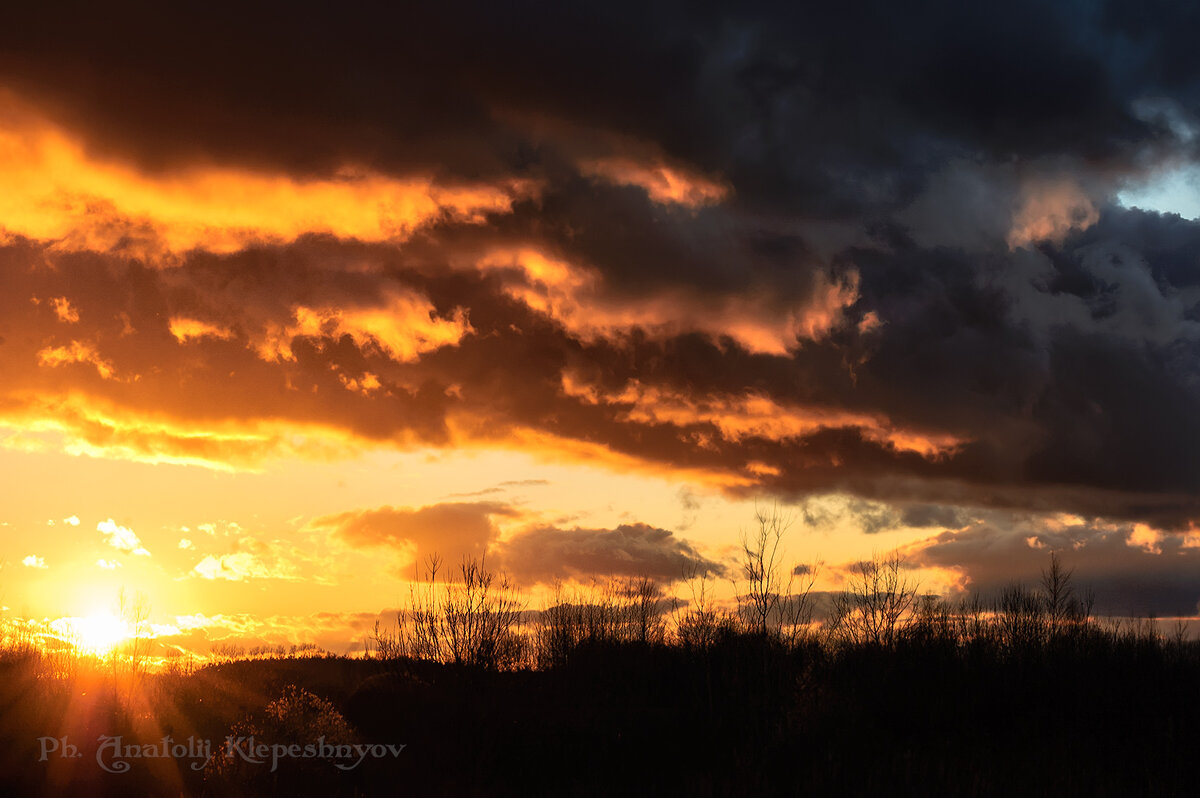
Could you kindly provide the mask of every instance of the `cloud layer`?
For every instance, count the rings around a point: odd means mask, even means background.
[[[1200,222],[1121,206],[1122,190],[1196,160],[1196,65],[1188,9],[1164,3],[1152,28],[1126,2],[990,7],[865,3],[856,11],[748,3],[737,10],[624,5],[462,9],[447,2],[422,10],[372,6],[350,20],[302,8],[283,17],[241,9],[235,26],[207,9],[103,10],[65,30],[48,12],[23,8],[0,35],[0,229],[0,417],[7,446],[55,445],[111,456],[242,469],[272,457],[320,457],[365,446],[504,446],[682,475],[732,493],[797,497],[837,490],[873,500],[1070,512],[1181,531],[1199,516]],[[579,567],[649,545],[663,574],[687,546],[657,541],[661,530],[629,528],[526,533]],[[386,508],[329,522],[354,543],[409,541],[423,552],[431,519]],[[495,541],[486,512],[451,547],[465,555]]]

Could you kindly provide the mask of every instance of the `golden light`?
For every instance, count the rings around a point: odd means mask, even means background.
[[[299,179],[282,172],[256,172],[212,165],[181,166],[172,176],[146,174],[127,164],[97,159],[78,136],[45,118],[32,104],[0,88],[0,238],[13,233],[44,241],[53,239],[60,250],[128,248],[153,262],[166,251],[183,252],[197,248],[228,253],[262,240],[292,241],[307,233],[321,232],[364,241],[385,241],[407,238],[414,230],[447,214],[468,223],[483,223],[488,214],[510,210],[514,198],[533,196],[540,187],[526,180],[442,186],[429,174],[394,176],[350,165],[325,178]]]
[[[129,637],[124,623],[109,612],[95,612],[86,617],[65,619],[76,647],[86,653],[102,656],[108,654],[117,644]]]

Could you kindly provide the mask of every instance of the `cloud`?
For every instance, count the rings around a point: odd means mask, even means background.
[[[78,311],[74,308],[66,297],[57,297],[50,300],[51,305],[59,321],[67,323],[75,323],[79,321],[79,316]]]
[[[904,506],[901,516],[901,523],[910,527],[926,528],[935,527],[957,528],[965,525],[969,519],[968,513],[962,508],[949,506],[922,504]]]
[[[280,539],[264,539],[250,535],[244,535],[226,541],[227,552],[205,555],[187,574],[210,581],[217,580],[236,582],[268,579],[290,581],[303,581],[320,585],[334,584],[335,580],[325,547],[319,545],[303,546]],[[193,545],[186,550],[196,550]]]
[[[519,582],[527,584],[552,582],[558,579],[586,580],[597,577],[648,577],[668,583],[684,579],[695,573],[724,574],[724,566],[700,554],[688,541],[675,537],[671,531],[639,523],[621,525],[613,529],[595,529],[544,527],[530,527],[503,541],[495,549],[503,568]]]
[[[1200,597],[1200,533],[1169,533],[1143,524],[1118,523],[1063,514],[1033,514],[987,511],[963,529],[947,531],[913,544],[906,553],[910,560],[922,566],[952,569],[959,574],[966,589],[992,599],[1004,588],[1017,581],[1034,588],[1049,563],[1049,552],[1057,552],[1080,593],[1092,591],[1097,614],[1130,617],[1195,615]]]
[[[519,511],[504,504],[491,502],[457,502],[431,505],[418,508],[397,508],[386,506],[371,510],[352,511],[317,518],[309,524],[310,528],[327,531],[351,546],[358,548],[386,547],[401,551],[409,561],[419,567],[423,567],[431,556],[438,555],[446,566],[452,570],[463,558],[484,559],[492,543],[500,533],[495,519],[516,517]]]
[[[48,347],[39,351],[37,355],[39,364],[51,368],[73,363],[89,364],[94,367],[97,373],[104,379],[114,379],[115,371],[111,363],[100,356],[93,345],[85,342],[71,341],[69,345],[54,347]]]
[[[501,534],[500,522],[521,524],[523,513],[509,505],[493,502],[452,502],[413,508],[384,507],[336,514],[316,519],[308,527],[330,533],[353,548],[389,548],[401,553],[405,561],[420,569],[436,554],[451,573],[463,559],[483,560],[490,569],[503,571],[524,584],[544,583],[559,579],[587,579],[606,576],[646,576],[670,582],[696,571],[721,574],[724,567],[699,553],[690,542],[674,536],[672,532],[639,523],[622,525],[614,529],[565,528],[523,524],[514,532]]]
[[[29,555],[22,559],[22,564],[26,567],[37,569],[47,569],[48,567],[45,562],[44,558],[34,555]]]
[[[627,156],[612,156],[601,158],[581,160],[578,165],[581,174],[621,185],[636,186],[644,190],[653,201],[660,204],[677,204],[692,207],[714,204],[723,200],[729,192],[728,187],[706,177],[690,172],[685,168],[671,167],[652,157],[639,159]]]
[[[1010,247],[1026,246],[1047,241],[1061,243],[1073,230],[1083,230],[1095,224],[1099,219],[1099,212],[1093,200],[1075,183],[1069,180],[1057,181],[1045,180],[1025,186],[1007,238]]]
[[[243,581],[251,579],[289,578],[291,575],[287,571],[279,572],[270,568],[254,555],[248,552],[236,552],[231,554],[218,556],[208,555],[193,567],[192,573],[208,580],[221,579],[231,581]]]
[[[309,233],[329,233],[364,240],[402,240],[423,224],[444,216],[472,220],[487,212],[507,208],[518,185],[439,185],[427,176],[392,177],[366,168],[344,168],[336,176],[298,178],[284,171],[257,173],[224,166],[193,164],[175,169],[170,176],[134,169],[119,160],[99,158],[78,138],[8,91],[0,95],[7,125],[0,127],[0,163],[4,189],[0,205],[7,231],[34,239],[54,241],[59,248],[71,250],[117,250],[144,256],[159,256],[199,248],[230,252],[263,240],[288,241]],[[60,321],[77,323],[79,315],[64,298],[50,300]]]
[[[233,337],[232,331],[204,321],[182,317],[171,318],[169,325],[170,332],[179,342],[184,343],[190,340],[208,337],[220,339],[228,339]]]
[[[112,547],[122,552],[129,553],[140,556],[150,556],[150,552],[144,548],[138,536],[129,528],[117,525],[111,518],[97,524],[97,531],[105,535],[105,542]]]

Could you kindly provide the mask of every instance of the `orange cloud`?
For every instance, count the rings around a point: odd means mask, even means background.
[[[318,460],[345,457],[362,450],[365,444],[344,431],[296,421],[236,420],[193,422],[113,407],[99,398],[73,394],[63,397],[24,395],[0,413],[0,445],[10,449],[35,451],[54,450],[71,454],[129,460],[136,462],[202,466],[224,471],[254,470],[269,458],[303,457]]]
[[[1046,241],[1060,243],[1073,230],[1084,230],[1099,221],[1099,212],[1091,198],[1079,184],[1069,179],[1037,179],[1027,181],[1022,189],[1018,207],[1014,214],[1007,240],[1010,249]]]
[[[548,463],[568,462],[603,468],[618,474],[637,473],[652,477],[667,478],[717,490],[750,489],[759,483],[752,473],[738,474],[726,468],[693,466],[640,457],[619,451],[606,444],[556,434],[525,426],[516,426],[498,430],[492,418],[458,413],[446,420],[458,449],[483,448],[522,452]]]
[[[602,179],[620,185],[631,185],[644,189],[652,200],[661,204],[674,204],[694,207],[715,204],[723,200],[731,192],[728,187],[686,168],[669,166],[660,160],[640,160],[624,155],[599,158],[585,159],[579,163],[580,172],[586,176]]]
[[[514,197],[529,195],[536,188],[530,182],[510,181],[503,185],[444,186],[427,176],[394,177],[355,167],[326,178],[302,179],[280,174],[198,164],[166,174],[145,174],[126,164],[94,158],[81,140],[53,124],[10,93],[0,94],[0,216],[3,231],[42,241],[54,241],[63,250],[111,250],[131,247],[130,239],[141,239],[141,255],[197,249],[228,253],[258,241],[288,242],[306,233],[324,233],[367,241],[402,240],[424,223],[447,216],[467,222],[481,222],[486,214],[509,209]]]
[[[94,345],[86,342],[72,341],[66,346],[50,347],[40,350],[37,354],[39,364],[48,367],[55,367],[73,363],[91,364],[103,379],[115,379],[115,370],[113,364],[99,355]]]
[[[630,405],[623,418],[638,423],[668,423],[680,426],[712,424],[726,442],[740,442],[754,436],[777,441],[802,438],[824,429],[837,428],[856,428],[868,439],[886,445],[897,451],[914,452],[932,460],[951,454],[967,441],[951,434],[922,432],[895,427],[886,417],[829,408],[788,407],[760,394],[750,393],[735,397],[697,397],[668,391],[632,381],[618,394],[605,393],[596,386],[588,384],[578,375],[566,370],[563,374],[563,392],[589,403]],[[770,473],[761,463],[751,469],[755,473]]]
[[[171,333],[179,342],[184,343],[191,340],[207,337],[222,339],[228,339],[233,337],[232,331],[204,321],[183,317],[172,317],[169,322],[169,329]]]
[[[533,249],[507,250],[497,249],[474,264],[485,271],[516,272],[525,278],[506,283],[505,290],[511,296],[562,323],[572,335],[588,340],[624,333],[636,328],[664,336],[699,331],[715,337],[730,337],[751,352],[783,356],[796,349],[802,339],[820,340],[842,321],[846,309],[858,299],[858,276],[853,271],[838,280],[818,272],[814,292],[807,302],[781,307],[774,292],[756,291],[705,298],[683,287],[638,297],[613,297],[606,294],[598,271],[560,261]]]
[[[50,300],[52,306],[58,319],[63,322],[68,323],[75,323],[79,321],[79,316],[78,311],[74,308],[66,297],[57,297]]]
[[[341,513],[316,519],[309,526],[314,529],[329,531],[351,546],[362,548],[381,546],[393,548],[403,553],[407,563],[423,566],[428,558],[437,553],[450,571],[465,557],[482,559],[500,532],[496,519],[520,515],[518,511],[504,504],[489,502],[439,503],[419,508],[396,508],[385,506],[376,509]]]
[[[430,300],[414,292],[393,291],[386,297],[383,306],[352,308],[298,306],[294,309],[292,323],[286,325],[268,324],[255,348],[264,360],[293,360],[291,341],[298,336],[335,336],[348,335],[361,347],[376,346],[396,361],[409,362],[416,360],[420,354],[443,346],[457,344],[471,329],[465,309],[457,308],[450,318],[440,318]]]
[[[1162,554],[1162,545],[1165,535],[1160,531],[1144,523],[1135,523],[1132,528],[1127,539],[1130,546],[1140,548],[1149,553]]]

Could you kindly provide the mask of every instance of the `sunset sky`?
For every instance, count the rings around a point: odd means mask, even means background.
[[[1107,614],[1195,617],[1200,594],[1200,63],[1195,45],[1200,13],[1182,3],[890,3],[687,5],[441,2],[318,7],[296,4],[226,14],[210,3],[10,10],[0,34],[0,595],[6,616],[46,622],[114,611],[118,590],[146,596],[160,643],[204,654],[216,643],[316,643],[343,654],[406,601],[414,565],[427,555],[481,556],[529,591],[534,608],[553,581],[648,575],[667,585],[698,569],[726,585],[736,574],[737,535],[777,501],[790,519],[786,564],[823,561],[821,589],[837,589],[843,568],[865,557],[899,548],[928,592],[993,591],[1017,578],[1031,583],[1057,550]]]

